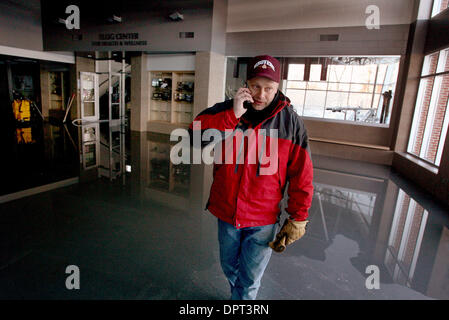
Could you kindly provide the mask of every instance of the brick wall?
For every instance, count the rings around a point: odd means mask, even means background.
[[[421,111],[419,115],[419,123],[415,134],[416,134],[415,142],[412,151],[415,155],[419,155],[421,150],[424,133],[424,130],[426,125],[432,90],[434,82],[434,78],[427,78],[425,86],[426,86],[424,91],[422,100]],[[438,61],[438,53],[431,55],[430,61],[429,74],[435,73]]]
[[[440,76],[441,83],[438,92],[435,92],[434,100],[436,99],[435,111],[433,122],[430,128],[430,140],[423,158],[431,162],[435,162],[440,140],[445,115],[449,96],[449,75]],[[415,142],[411,151],[414,155],[419,155],[423,146],[423,140],[426,124],[429,118],[429,108],[432,96],[432,92],[435,82],[435,77],[429,77],[421,83],[425,86],[421,103],[421,108],[419,116],[418,125],[415,135]],[[429,65],[430,63],[428,75],[436,73],[436,71],[439,55],[440,54],[436,53],[430,56]],[[443,61],[444,65],[444,71],[449,71],[449,53],[446,57],[446,61]],[[439,53],[444,55],[444,52]]]
[[[449,75],[443,75],[441,85],[438,97],[434,97],[438,99],[435,112],[435,116],[430,137],[430,143],[426,154],[424,158],[432,162],[435,162],[438,148],[440,142],[440,138],[448,101],[449,93]],[[447,55],[446,58],[444,71],[449,71],[449,55]],[[441,142],[444,143],[444,141]]]

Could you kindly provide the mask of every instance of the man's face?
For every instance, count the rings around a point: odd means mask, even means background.
[[[273,100],[279,88],[279,84],[276,82],[264,77],[255,77],[247,81],[249,90],[251,91],[251,95],[254,101],[253,105],[254,109],[258,110],[262,110],[268,106]]]

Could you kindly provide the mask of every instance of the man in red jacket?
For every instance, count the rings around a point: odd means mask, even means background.
[[[206,208],[218,218],[218,232],[221,266],[231,285],[231,299],[255,299],[260,286],[260,282],[273,250],[280,252],[288,245],[301,238],[304,234],[313,194],[313,170],[307,134],[303,121],[294,110],[288,98],[279,90],[280,74],[280,62],[271,56],[264,55],[255,57],[249,62],[247,72],[247,87],[238,89],[234,98],[215,105],[202,111],[194,120],[189,129],[191,136],[198,130],[214,130],[221,134],[221,141],[214,141],[216,155],[213,172],[213,181],[208,202]],[[280,214],[279,204],[287,187],[288,205],[286,210],[290,217],[286,220],[279,233],[275,236]],[[268,152],[268,161],[262,161]]]

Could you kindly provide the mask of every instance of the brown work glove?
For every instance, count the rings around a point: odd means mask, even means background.
[[[277,235],[274,241],[269,243],[269,245],[274,251],[278,252],[282,252],[285,250],[286,246],[303,237],[306,231],[306,226],[309,221],[308,220],[302,221],[297,221],[290,219],[286,219],[283,226]]]

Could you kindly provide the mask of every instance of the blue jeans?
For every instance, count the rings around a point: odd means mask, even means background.
[[[231,288],[231,300],[255,300],[259,289],[261,279],[271,256],[272,250],[267,244],[275,238],[277,224],[257,227],[250,227],[238,229],[232,225],[218,219],[218,236],[220,251],[220,260],[223,271],[229,281]]]

